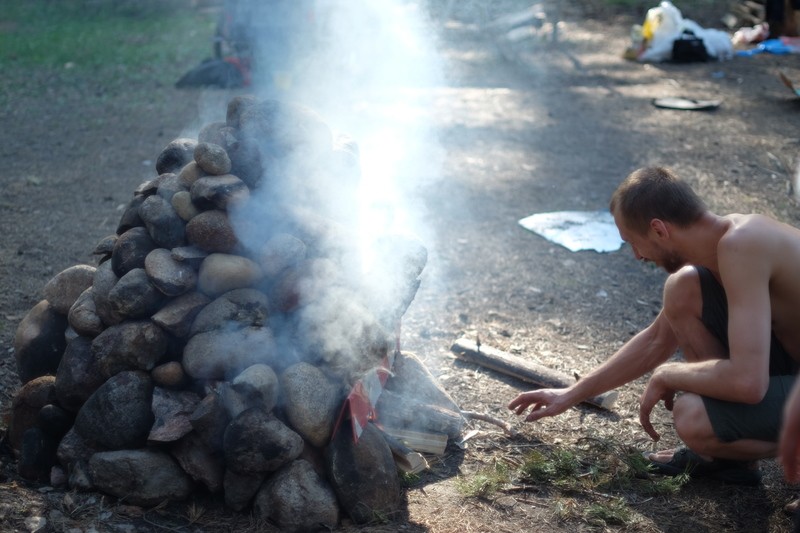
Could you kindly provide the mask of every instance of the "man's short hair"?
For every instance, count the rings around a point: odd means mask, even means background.
[[[634,171],[621,183],[611,197],[609,208],[612,214],[620,215],[627,228],[642,235],[647,233],[652,219],[657,218],[684,228],[697,220],[708,210],[706,206],[689,185],[681,180],[669,169],[662,167],[644,167]]]

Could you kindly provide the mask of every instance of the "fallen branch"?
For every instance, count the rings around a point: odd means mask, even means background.
[[[461,414],[465,419],[471,419],[484,421],[499,426],[508,436],[514,437],[518,435],[518,434],[508,423],[490,415],[469,411],[463,411],[462,409]]]
[[[559,388],[564,388],[574,383],[574,379],[567,375],[533,362],[484,345],[480,345],[466,338],[461,338],[456,341],[451,348],[452,352],[461,359],[480,365],[534,384],[540,387]],[[585,400],[585,402],[604,409],[610,410],[619,395],[616,391],[611,391]]]

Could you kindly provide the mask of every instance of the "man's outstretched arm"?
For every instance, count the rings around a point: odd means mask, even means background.
[[[631,339],[606,361],[570,387],[559,389],[540,389],[521,393],[508,404],[508,408],[520,416],[530,407],[530,411],[525,420],[530,422],[544,417],[558,415],[580,402],[616,388],[640,377],[664,362],[675,352],[678,346],[676,338],[662,311],[650,325]]]

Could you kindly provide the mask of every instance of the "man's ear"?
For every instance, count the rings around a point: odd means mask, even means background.
[[[655,218],[650,221],[650,227],[653,232],[660,238],[668,238],[670,234],[669,228],[665,222],[660,219]]]

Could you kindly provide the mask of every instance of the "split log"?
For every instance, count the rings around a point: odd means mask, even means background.
[[[397,467],[402,471],[409,474],[415,474],[420,472],[429,468],[428,462],[422,454],[412,449],[396,437],[382,431],[383,436],[393,454]]]
[[[384,426],[382,429],[386,435],[392,437],[410,449],[418,452],[436,455],[443,455],[446,449],[448,440],[448,436],[443,433],[419,431],[393,427],[388,427]]]
[[[379,422],[385,426],[402,429],[409,429],[414,431],[442,433],[451,438],[455,438],[459,436],[463,427],[464,419],[459,411],[455,412],[437,405],[426,404],[414,398],[399,395],[393,391],[385,389],[381,394],[375,406]]]
[[[536,363],[485,345],[478,345],[473,341],[462,337],[456,341],[450,349],[454,354],[465,361],[477,364],[536,385],[540,387],[553,388],[562,388],[567,387],[574,383],[574,379],[567,375]],[[610,411],[619,394],[615,390],[588,399],[584,402]]]

